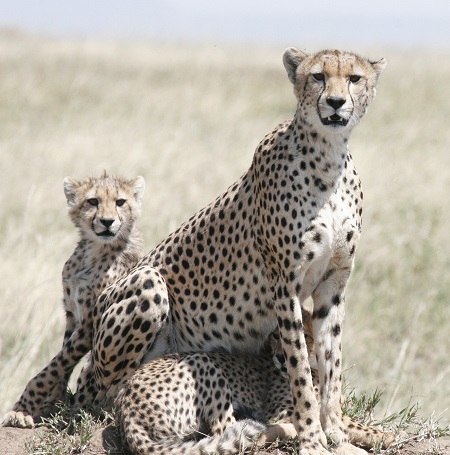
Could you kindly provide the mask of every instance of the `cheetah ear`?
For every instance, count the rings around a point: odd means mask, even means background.
[[[142,176],[138,176],[137,178],[133,180],[132,184],[134,188],[134,195],[136,200],[139,205],[142,205],[145,187],[145,181],[143,177]]]
[[[76,188],[78,187],[78,183],[70,177],[66,177],[63,184],[64,186],[64,191],[66,198],[68,207],[74,206],[76,202]]]
[[[371,61],[370,63],[372,67],[375,71],[377,75],[377,79],[383,71],[387,64],[387,60],[384,58],[381,59],[373,62]]]
[[[283,63],[287,72],[289,80],[295,85],[296,79],[296,71],[299,65],[308,55],[304,53],[295,48],[291,47],[286,49],[283,55]]]

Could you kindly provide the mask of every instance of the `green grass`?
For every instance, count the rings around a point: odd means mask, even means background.
[[[91,409],[75,411],[65,405],[60,405],[58,412],[48,418],[43,419],[34,437],[26,442],[25,449],[29,455],[45,454],[50,455],[76,455],[90,449],[99,442],[94,440],[94,433],[108,428],[109,432],[105,440],[108,453],[121,455],[127,453],[120,441],[118,429],[115,425],[115,412],[109,403]],[[344,402],[343,407],[344,414],[349,415],[357,421],[373,427],[394,433],[396,437],[395,443],[385,450],[375,444],[373,454],[392,455],[400,454],[405,444],[427,440],[429,449],[428,453],[435,455],[443,455],[444,453],[439,446],[438,438],[450,436],[450,426],[443,425],[440,420],[433,417],[424,418],[417,404],[409,404],[404,408],[380,420],[374,419],[374,412],[382,397],[382,392],[375,390],[372,394],[366,393],[358,395],[353,391],[349,393]],[[281,442],[277,441],[263,448],[257,446],[248,453],[255,454],[259,453],[279,455],[298,453],[298,439]]]
[[[25,450],[30,455],[36,455],[40,454],[51,455],[73,455],[83,453],[89,446],[92,442],[95,430],[101,430],[114,423],[114,417],[111,413],[100,408],[88,411],[82,410],[74,411],[65,405],[60,405],[58,412],[48,418],[43,419],[43,423],[39,424],[35,435],[25,443]],[[122,453],[122,449],[116,452]]]
[[[282,48],[236,48],[120,42],[65,41],[2,33],[0,37],[0,151],[1,155],[0,232],[0,415],[10,409],[30,377],[37,373],[59,349],[64,328],[60,276],[62,267],[75,245],[76,233],[67,216],[62,181],[67,174],[79,179],[105,170],[130,177],[143,174],[147,184],[142,223],[148,249],[230,185],[249,167],[257,142],[279,122],[292,116],[295,106],[292,90],[281,62]],[[350,147],[363,182],[365,205],[363,233],[347,295],[347,316],[344,333],[344,357],[347,381],[358,391],[385,390],[375,413],[379,420],[408,406],[411,400],[420,404],[423,414],[441,416],[441,421],[449,423],[448,400],[450,393],[449,334],[450,258],[450,215],[448,199],[450,188],[450,131],[448,127],[450,90],[450,55],[387,49],[367,52],[372,58],[387,57],[390,63],[382,77],[377,100],[352,137]]]
[[[381,446],[375,445],[372,452],[376,454],[393,455],[398,454],[405,445],[412,442],[428,440],[428,446],[433,450],[434,455],[443,454],[438,443],[438,438],[450,436],[450,426],[443,423],[440,418],[433,416],[425,418],[422,411],[417,403],[409,403],[403,408],[387,416],[380,420],[374,418],[375,409],[381,401],[383,393],[376,389],[373,393],[363,393],[358,395],[353,392],[349,394],[344,402],[343,409],[344,414],[349,415],[357,421],[384,431],[391,432],[396,435],[396,441],[387,449],[383,450]]]

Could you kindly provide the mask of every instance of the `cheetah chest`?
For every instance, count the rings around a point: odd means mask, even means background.
[[[302,262],[300,273],[303,283],[299,300],[303,301],[310,296],[321,282],[328,279],[333,282],[333,273],[337,270],[348,269],[348,275],[352,268],[356,247],[360,234],[360,221],[355,207],[351,205],[337,192],[330,199],[329,203],[325,205],[316,218],[313,229],[305,237],[305,248],[306,254],[312,254],[314,259],[310,264]]]

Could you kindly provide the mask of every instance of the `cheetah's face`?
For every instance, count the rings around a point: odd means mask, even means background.
[[[135,221],[140,213],[143,192],[145,184],[143,178],[139,177],[134,180],[128,181],[105,175],[99,178],[91,178],[81,182],[74,181],[68,176],[64,181],[64,187],[71,219],[79,229],[82,235],[97,242],[110,243],[119,238],[127,238]]]
[[[384,68],[386,63],[384,59],[377,62],[371,62],[352,53],[334,50],[330,51],[323,51],[313,55],[307,55],[293,48],[288,48],[285,52],[283,59],[289,78],[294,85],[294,91],[297,97],[303,118],[318,129],[330,132],[341,132],[354,127],[366,111],[368,106],[374,97],[378,78]]]

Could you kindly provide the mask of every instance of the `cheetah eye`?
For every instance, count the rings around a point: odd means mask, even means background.
[[[314,73],[313,76],[316,79],[314,80],[320,81],[324,81],[325,77],[324,73]]]
[[[92,206],[98,206],[99,202],[100,201],[96,198],[91,198],[86,201]]]
[[[349,78],[352,83],[357,83],[361,78],[361,76],[357,75],[351,75],[350,78]]]
[[[116,201],[116,205],[119,207],[123,206],[126,201],[125,199],[117,199]]]

